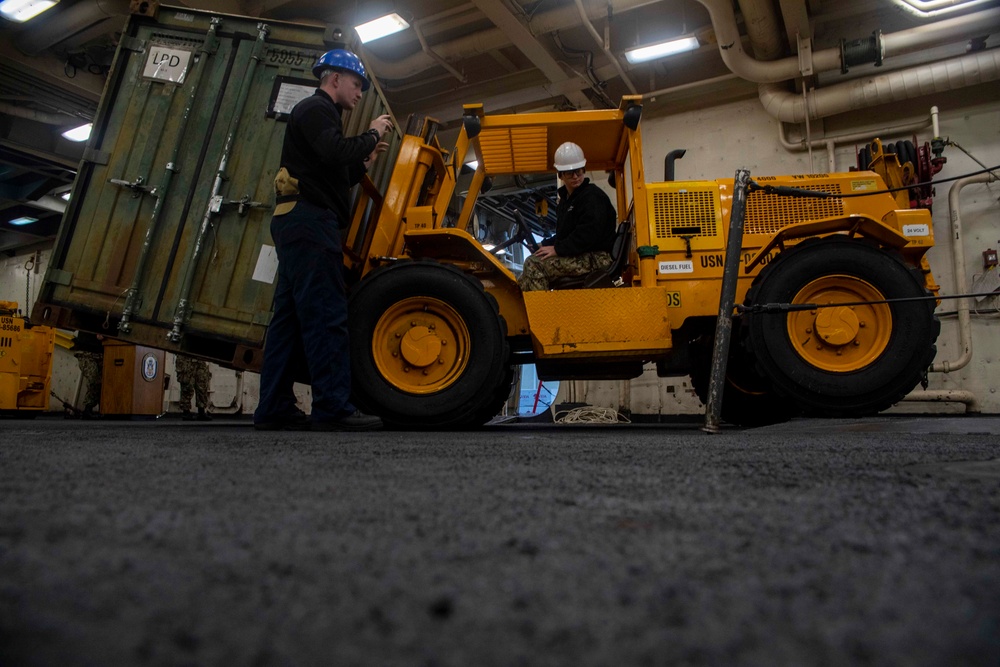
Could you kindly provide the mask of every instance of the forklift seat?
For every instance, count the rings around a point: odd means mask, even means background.
[[[594,270],[587,274],[578,276],[565,276],[554,279],[550,283],[550,289],[575,289],[579,288],[590,289],[615,287],[614,283],[621,275],[625,268],[629,255],[633,224],[631,218],[620,223],[616,233],[611,252],[612,261],[608,268],[601,270]]]

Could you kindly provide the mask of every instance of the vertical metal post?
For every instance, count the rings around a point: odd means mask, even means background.
[[[215,53],[217,48],[216,34],[221,24],[221,19],[213,17],[199,52],[199,57],[188,81],[189,92],[184,111],[178,126],[177,134],[161,182],[152,192],[154,196],[154,205],[136,264],[131,284],[126,291],[126,297],[118,327],[120,332],[126,334],[131,331],[131,315],[141,304],[142,300],[139,294],[139,288],[163,208],[163,204],[169,192],[173,174],[179,170],[177,159],[181,146],[185,139],[185,131],[198,95],[199,86],[208,56]],[[176,88],[171,89],[171,97]]]
[[[213,184],[213,188],[191,253],[186,265],[178,303],[175,310],[172,330],[166,336],[171,342],[178,343],[182,337],[182,329],[190,316],[191,308],[189,298],[198,262],[204,249],[207,232],[211,228],[213,216],[221,212],[222,201],[221,191],[226,178],[226,171],[237,131],[255,74],[257,65],[263,56],[267,37],[270,30],[266,24],[261,23],[257,25],[258,33],[238,94],[233,110],[230,124]]]
[[[735,176],[731,209],[731,213],[720,299],[719,311],[716,325],[711,374],[706,411],[705,423],[702,430],[708,433],[718,433],[721,419],[722,398],[725,385],[726,367],[729,354],[732,325],[732,321],[739,269],[750,172],[746,169],[738,169]]]

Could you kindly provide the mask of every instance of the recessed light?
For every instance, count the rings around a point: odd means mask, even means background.
[[[0,4],[0,13],[9,20],[17,22],[24,22],[36,16],[57,4],[58,0],[3,0]]]
[[[68,140],[75,142],[81,142],[89,139],[92,129],[92,123],[88,123],[69,130],[62,133],[62,136]]]
[[[355,27],[356,30],[362,43],[366,43],[405,29],[409,27],[409,23],[397,14],[392,13],[365,23]]]

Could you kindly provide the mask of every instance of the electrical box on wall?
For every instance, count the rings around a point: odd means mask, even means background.
[[[995,249],[988,249],[983,252],[984,269],[988,269],[992,267],[996,267],[998,264],[998,251]]]

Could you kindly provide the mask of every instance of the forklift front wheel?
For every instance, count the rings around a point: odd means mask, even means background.
[[[353,291],[350,300],[351,355],[355,400],[367,410],[378,414],[390,424],[412,428],[450,428],[480,425],[499,412],[510,388],[509,353],[505,324],[494,299],[485,292],[480,282],[451,266],[431,261],[400,262],[371,273]]]

